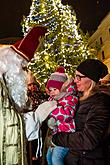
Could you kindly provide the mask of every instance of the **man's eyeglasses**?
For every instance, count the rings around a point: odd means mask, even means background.
[[[86,78],[86,76],[76,75],[75,74],[75,78],[79,81],[81,81],[82,78]]]

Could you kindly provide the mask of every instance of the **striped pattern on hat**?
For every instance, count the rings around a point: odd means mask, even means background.
[[[52,73],[47,83],[46,88],[49,88],[47,89],[51,88],[55,88],[60,90],[63,84],[67,79],[67,74],[66,76],[64,67],[61,66],[57,68],[56,72]]]

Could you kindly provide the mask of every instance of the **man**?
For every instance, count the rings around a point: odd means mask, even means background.
[[[22,115],[23,110],[26,109],[30,108],[29,103],[28,105],[27,88],[27,83],[26,85],[27,77],[27,72],[22,68],[25,68],[30,60],[32,59],[34,54],[40,43],[40,39],[44,36],[47,31],[46,27],[40,26],[36,26],[31,29],[23,39],[17,42],[13,45],[9,47],[4,47],[0,49],[0,165],[26,165],[27,163],[26,157],[25,140],[25,134],[24,123]]]

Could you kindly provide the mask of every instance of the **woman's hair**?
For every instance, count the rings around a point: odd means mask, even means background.
[[[80,100],[84,100],[88,98],[89,96],[93,95],[93,94],[98,88],[98,83],[94,82],[96,81],[91,80],[91,84],[88,90],[84,93],[82,95],[80,98]]]

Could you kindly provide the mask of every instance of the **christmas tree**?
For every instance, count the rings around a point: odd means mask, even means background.
[[[42,83],[46,82],[50,74],[55,71],[55,68],[59,65],[64,66],[66,70],[69,75],[73,75],[76,67],[81,61],[89,57],[90,59],[90,56],[89,51],[87,47],[87,43],[84,42],[80,34],[79,33],[79,29],[77,25],[76,24],[76,15],[74,10],[68,5],[63,5],[60,0],[33,0],[32,5],[30,9],[30,13],[24,20],[23,25],[22,23],[24,35],[27,33],[30,28],[34,26],[39,25],[47,26],[48,30],[48,32],[44,39],[42,45],[35,55],[34,58],[29,65],[29,67],[34,73],[37,79]]]

